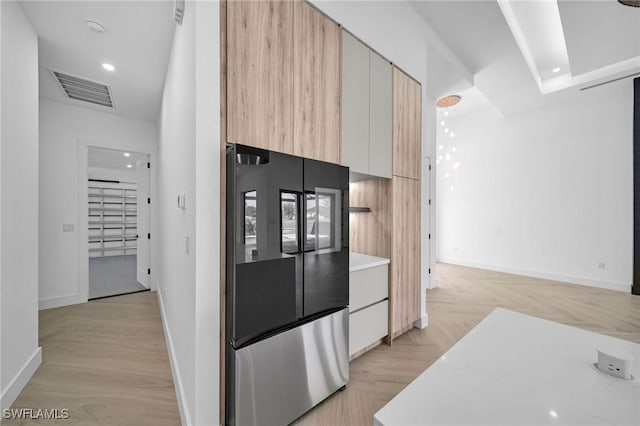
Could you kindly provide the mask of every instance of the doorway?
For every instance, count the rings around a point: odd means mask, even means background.
[[[149,290],[149,263],[150,257],[149,236],[149,154],[93,147],[88,147],[87,192],[89,300],[140,292]]]

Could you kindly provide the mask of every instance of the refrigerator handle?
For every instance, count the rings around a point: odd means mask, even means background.
[[[298,239],[298,253],[304,253],[305,242],[306,238],[306,225],[305,227],[306,219],[306,208],[304,202],[304,192],[297,194],[298,200],[298,210],[297,215],[298,221],[297,225],[299,238]]]

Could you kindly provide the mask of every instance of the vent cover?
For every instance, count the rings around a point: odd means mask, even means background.
[[[182,25],[185,8],[185,0],[175,0],[174,5],[174,19],[178,24]]]
[[[58,71],[50,70],[56,80],[67,96],[68,98],[91,103],[111,108],[114,107],[110,86],[67,74]]]

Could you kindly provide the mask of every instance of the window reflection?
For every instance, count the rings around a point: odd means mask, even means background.
[[[283,191],[281,194],[281,251],[284,253],[296,253],[299,251],[298,220],[298,199],[296,193]]]
[[[316,188],[316,192],[305,194],[306,224],[305,250],[340,249],[340,236],[341,228],[340,205],[340,191],[320,188]]]
[[[244,193],[244,231],[245,249],[247,253],[253,253],[257,246],[257,233],[256,194],[256,190],[250,191]]]

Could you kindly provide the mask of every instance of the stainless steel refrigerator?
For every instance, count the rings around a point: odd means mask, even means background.
[[[349,227],[348,206],[348,168],[337,165],[240,145],[229,145],[227,149],[226,284],[226,424],[231,425],[282,425],[290,423],[336,391],[344,387],[348,380]]]

